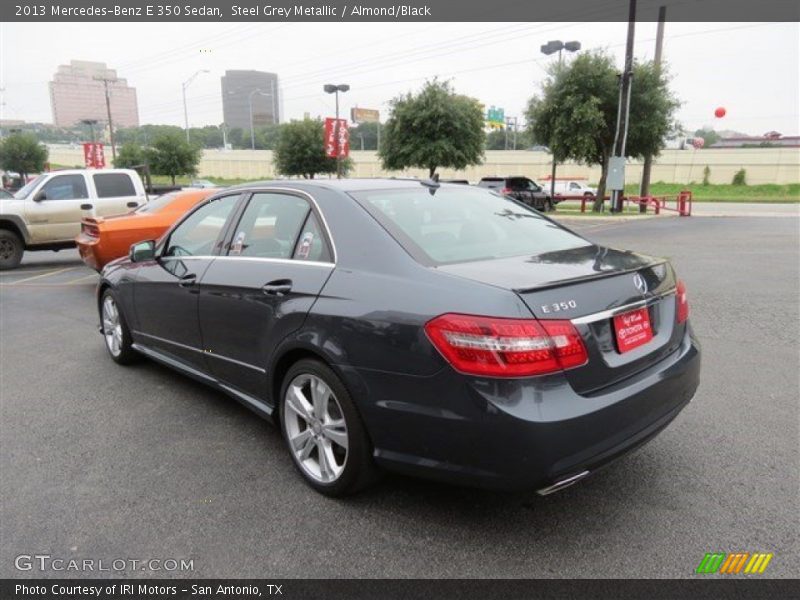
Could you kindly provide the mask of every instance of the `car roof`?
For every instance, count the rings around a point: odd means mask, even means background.
[[[351,178],[349,179],[316,179],[312,180],[300,179],[271,180],[250,182],[230,187],[228,190],[261,188],[268,187],[289,187],[318,188],[337,190],[346,192],[355,191],[409,188],[416,188],[429,181],[411,178]],[[464,187],[460,184],[450,184],[443,182],[439,185],[458,187]]]

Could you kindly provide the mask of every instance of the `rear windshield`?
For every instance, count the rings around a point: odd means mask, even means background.
[[[534,210],[505,197],[484,189],[460,187],[456,188],[441,187],[432,196],[426,187],[362,191],[351,193],[401,244],[416,259],[425,264],[448,264],[514,256],[534,255],[591,245],[587,241],[550,221]]]
[[[505,179],[501,178],[484,178],[480,180],[478,185],[484,187],[493,188],[500,187],[504,187],[505,183]]]
[[[154,213],[169,205],[175,198],[179,192],[173,192],[164,194],[150,200],[138,208],[133,212],[140,213]]]

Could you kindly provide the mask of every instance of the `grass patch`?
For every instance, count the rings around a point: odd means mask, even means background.
[[[705,185],[699,184],[687,185],[658,182],[651,185],[651,196],[668,196],[675,197],[681,190],[692,190],[694,202],[756,202],[779,203],[800,203],[800,183],[788,184],[737,185],[725,184],[713,184]],[[625,193],[629,195],[639,195],[639,184],[626,185]]]

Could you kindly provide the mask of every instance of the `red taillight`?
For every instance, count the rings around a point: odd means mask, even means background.
[[[551,373],[585,364],[588,356],[581,337],[571,322],[560,320],[546,320],[497,318],[448,313],[435,318],[425,325],[425,331],[436,348],[455,369],[466,374],[496,377],[523,377]]]
[[[677,320],[678,323],[683,323],[688,319],[689,313],[689,308],[686,287],[683,281],[679,280],[676,285],[676,298]]]
[[[501,194],[506,195],[510,194],[512,191],[512,189],[507,187],[505,187],[500,190],[501,192]]]
[[[88,236],[96,238],[99,237],[99,229],[96,225],[86,222],[82,222],[81,227],[81,231]]]

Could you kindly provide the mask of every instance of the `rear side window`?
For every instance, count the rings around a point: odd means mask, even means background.
[[[98,198],[123,197],[136,196],[135,188],[130,176],[124,173],[106,173],[92,175],[97,192]]]
[[[549,252],[587,246],[589,242],[550,221],[534,210],[492,192],[475,188],[439,188],[433,196],[425,187],[354,192],[352,196],[386,228],[411,255],[424,264],[448,264],[513,256],[540,255]]]
[[[246,256],[264,258],[291,258],[294,252],[299,233],[305,222],[310,210],[308,202],[302,198],[293,195],[277,193],[254,193],[238,224],[229,253],[234,256]]]
[[[478,185],[482,187],[491,188],[491,189],[505,187],[505,180],[501,178],[483,178]]]
[[[332,257],[325,240],[323,232],[316,215],[312,212],[309,215],[304,226],[301,231],[296,245],[293,257],[298,260],[304,260],[322,262],[332,262]]]

